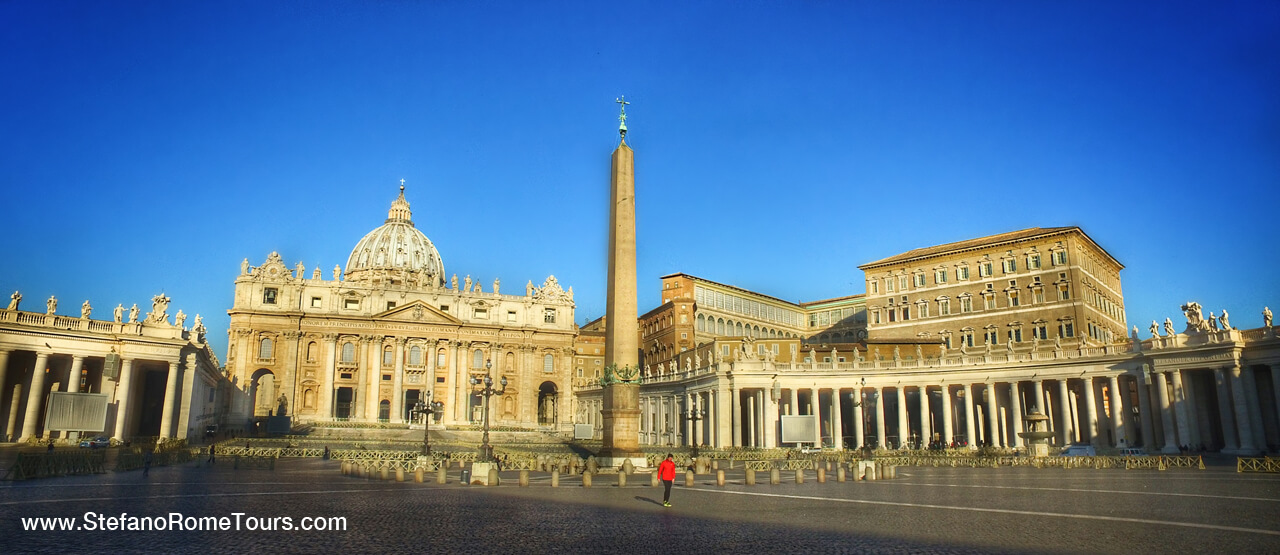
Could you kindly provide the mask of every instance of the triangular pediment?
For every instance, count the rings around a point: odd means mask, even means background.
[[[446,313],[422,301],[414,301],[405,305],[392,308],[373,316],[375,319],[402,322],[410,322],[432,324],[461,324],[461,321]]]

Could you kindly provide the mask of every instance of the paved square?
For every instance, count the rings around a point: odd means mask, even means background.
[[[1280,551],[1280,476],[1236,473],[1220,467],[1204,471],[1041,470],[1025,468],[970,469],[900,468],[897,481],[836,483],[833,471],[821,485],[811,471],[804,484],[795,484],[791,471],[783,472],[783,484],[744,485],[741,470],[728,471],[729,484],[716,487],[713,476],[699,476],[691,489],[678,478],[670,509],[660,507],[661,489],[649,487],[648,476],[634,476],[626,488],[617,488],[615,476],[597,476],[591,489],[584,489],[576,476],[563,477],[559,488],[551,488],[549,475],[535,472],[529,488],[518,488],[518,472],[504,472],[501,487],[460,486],[458,468],[450,469],[448,485],[373,481],[340,475],[337,461],[283,458],[274,470],[234,470],[226,459],[211,467],[200,464],[152,469],[149,478],[135,472],[3,484],[0,488],[0,532],[6,552],[264,552],[615,553],[926,552],[930,553],[1027,552],[1119,553],[1150,552],[1260,553]],[[87,531],[84,515],[167,517],[173,511],[187,517],[240,517],[240,531]],[[71,517],[80,530],[24,531],[22,518]],[[300,530],[304,517],[345,517],[345,530]],[[294,530],[247,530],[249,525],[285,527],[285,516]]]

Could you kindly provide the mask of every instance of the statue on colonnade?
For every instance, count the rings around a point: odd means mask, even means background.
[[[113,311],[113,317],[115,323],[122,323],[123,315],[123,308],[121,302]]]
[[[11,295],[11,299],[8,306],[8,310],[18,310],[19,304],[22,298],[20,292],[15,290],[15,292]]]
[[[47,314],[55,314],[57,307],[57,301],[56,297],[51,295],[51,297],[46,301],[47,309]]]
[[[92,308],[89,301],[85,300],[81,306],[81,319],[89,319],[91,315]]]

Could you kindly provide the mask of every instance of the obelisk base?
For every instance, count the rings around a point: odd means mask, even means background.
[[[615,468],[619,467],[629,459],[635,467],[647,466],[646,459],[638,444],[640,419],[639,400],[639,386],[635,384],[626,384],[618,383],[605,386],[602,393],[603,399],[602,422],[603,426],[603,447],[595,457],[601,466]]]

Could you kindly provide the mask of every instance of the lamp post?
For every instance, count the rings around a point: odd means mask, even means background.
[[[693,405],[685,416],[692,423],[693,431],[690,438],[693,448],[693,456],[696,460],[698,457],[697,426],[699,421],[704,420],[706,415],[705,409],[698,409],[696,400]]]
[[[411,411],[412,414],[423,416],[424,428],[423,448],[422,455],[430,455],[429,438],[429,427],[432,414],[442,411],[443,403],[436,401],[431,401],[431,391],[425,392],[424,399],[419,399]]]
[[[472,376],[471,381],[474,392],[484,397],[483,414],[483,433],[482,444],[479,451],[480,462],[490,462],[494,460],[492,447],[489,442],[489,405],[490,397],[503,394],[507,385],[507,380],[504,375],[500,380],[500,388],[494,389],[494,381],[490,373],[492,365],[491,359],[485,361],[486,375],[482,378]]]

